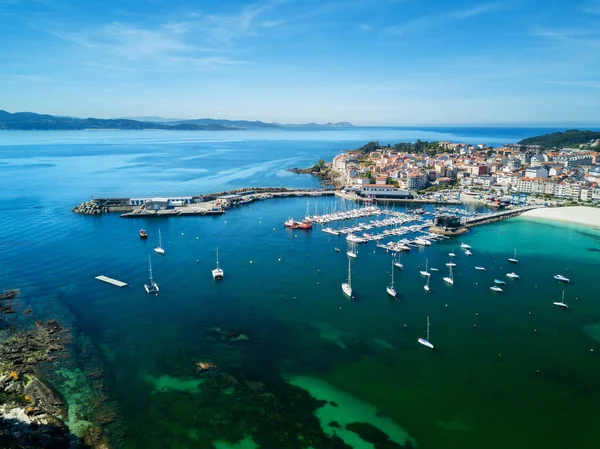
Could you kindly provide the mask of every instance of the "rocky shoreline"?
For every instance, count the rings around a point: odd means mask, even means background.
[[[308,168],[293,168],[287,169],[287,171],[298,174],[309,174],[316,177],[320,180],[321,185],[326,186],[333,186],[337,188],[341,187],[343,184],[340,173],[336,171],[330,166],[326,166],[322,167],[318,165]]]
[[[72,334],[56,320],[38,321],[29,329],[16,329],[14,325],[3,320],[0,326],[0,447],[11,447],[23,449],[44,448],[65,449],[70,447],[107,449],[111,447],[99,426],[91,423],[85,435],[74,435],[67,425],[69,418],[69,406],[65,400],[46,379],[44,372],[50,373],[55,369],[52,365],[61,364],[70,358],[66,348],[72,341]],[[0,294],[0,310],[4,313],[16,313],[10,301],[18,296],[18,290],[8,290]],[[26,308],[23,313],[28,316],[32,311]]]

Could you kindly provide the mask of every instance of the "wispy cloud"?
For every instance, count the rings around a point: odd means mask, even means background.
[[[456,10],[420,17],[404,23],[389,27],[385,31],[390,34],[402,35],[410,32],[432,28],[441,25],[455,22],[490,13],[498,11],[506,8],[506,6],[500,3],[487,3],[464,9]]]
[[[269,17],[268,13],[288,0],[270,0],[247,6],[236,12],[228,14],[205,14],[193,12],[178,20],[170,20],[153,27],[115,21],[87,29],[75,30],[65,27],[56,26],[44,30],[60,39],[85,49],[88,55],[98,59],[104,57],[110,60],[110,66],[128,69],[133,64],[153,63],[156,69],[175,67],[183,64],[193,69],[211,69],[244,62],[230,56],[238,41],[260,35],[262,31],[281,26],[285,20]]]
[[[600,81],[547,81],[547,84],[576,87],[585,88],[596,89],[600,89]]]
[[[600,47],[600,32],[596,29],[553,29],[549,30],[545,29],[535,29],[532,34],[547,41],[572,46],[572,50],[579,50],[586,47],[589,48],[596,48]]]
[[[360,30],[363,31],[371,31],[373,29],[372,26],[365,24],[361,24],[359,27]]]

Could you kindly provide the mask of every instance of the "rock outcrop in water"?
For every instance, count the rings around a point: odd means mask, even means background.
[[[102,213],[103,211],[101,207],[97,202],[92,201],[88,201],[84,202],[72,209],[72,213],[73,212],[85,215],[97,215]]]

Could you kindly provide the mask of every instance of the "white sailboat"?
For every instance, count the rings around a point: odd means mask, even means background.
[[[394,285],[394,266],[392,262],[391,277],[391,283],[386,289],[387,292],[391,297],[396,298],[397,293],[396,292]]]
[[[434,349],[434,348],[433,344],[429,342],[429,327],[430,329],[429,315],[427,318],[427,337],[426,339],[420,338],[418,340],[419,343],[429,348]]]
[[[444,277],[443,280],[449,284],[454,285],[453,274],[452,270],[452,266],[449,266],[449,275],[448,277]]]
[[[420,274],[427,277],[430,277],[431,274],[429,273],[428,268],[428,259],[426,259],[426,267],[424,271],[420,271]]]
[[[224,271],[220,268],[219,267],[218,248],[217,246],[216,251],[216,268],[212,270],[212,275],[214,280],[222,279],[224,276]]]
[[[153,279],[150,254],[149,256],[149,282],[148,284],[144,284],[145,291],[149,294],[158,294],[159,290],[159,288],[157,284]]]
[[[570,279],[565,277],[565,276],[558,274],[554,276],[554,279],[560,282],[570,283]]]
[[[430,292],[430,284],[429,286],[430,277],[427,277],[427,282],[425,286],[424,284],[424,290],[428,292]]]
[[[401,269],[403,269],[403,265],[400,261],[401,257],[401,252],[398,259],[399,260],[394,261],[393,264],[396,268]]]
[[[491,287],[490,286],[490,290],[501,293],[502,291],[503,293],[503,289],[495,285]]]
[[[513,272],[509,273],[507,273],[506,276],[512,279],[520,279],[520,276]]]
[[[568,306],[564,301],[564,290],[562,293],[562,298],[560,302],[553,302],[553,305],[564,308],[568,308]]]
[[[508,259],[508,262],[518,264],[518,260],[516,258],[516,248],[514,249],[514,253],[513,257]]]
[[[351,298],[352,297],[351,276],[351,263],[349,258],[348,261],[348,279],[346,283],[341,283],[342,290],[344,294]]]
[[[356,243],[352,242],[347,252],[347,256],[353,258],[357,258],[357,252],[355,248],[355,244]]]
[[[161,232],[159,228],[159,245],[154,248],[154,251],[159,254],[163,255],[165,254],[165,250],[162,247],[162,245]]]
[[[463,243],[461,243],[461,248],[464,249],[471,249],[471,246],[467,244],[466,245],[463,241]]]

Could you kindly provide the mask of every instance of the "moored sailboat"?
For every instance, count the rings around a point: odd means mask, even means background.
[[[218,280],[223,278],[224,276],[224,272],[219,266],[218,247],[216,249],[216,268],[212,270],[212,275],[213,279]]]
[[[349,258],[348,261],[348,278],[346,283],[341,283],[342,290],[344,294],[351,298],[352,297],[351,276],[351,263]]]
[[[419,338],[418,341],[421,344],[431,349],[435,349],[434,348],[433,344],[429,342],[430,327],[429,316],[427,316],[427,337],[426,339],[422,338]]]
[[[153,279],[151,261],[150,254],[149,257],[149,280],[148,284],[144,284],[145,291],[149,294],[158,294],[159,290],[159,288],[157,284]]]
[[[163,255],[165,254],[165,250],[162,247],[162,245],[161,232],[159,228],[159,244],[158,246],[154,248],[154,251],[159,254]]]

